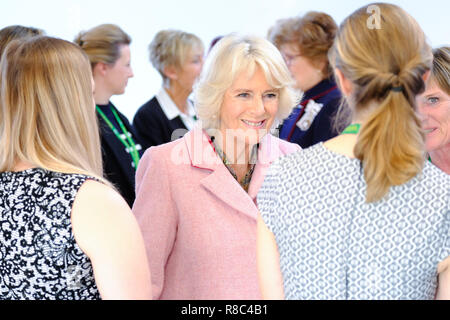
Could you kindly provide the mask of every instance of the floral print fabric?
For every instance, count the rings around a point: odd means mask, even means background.
[[[83,175],[75,174],[66,174],[35,168],[18,172],[4,172],[0,174],[0,299],[99,299],[100,295],[96,286],[90,261],[77,244],[72,233],[71,216],[71,209],[78,190],[88,177]]]

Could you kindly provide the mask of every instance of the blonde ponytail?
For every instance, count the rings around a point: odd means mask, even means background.
[[[367,188],[366,201],[371,202],[379,200],[387,194],[391,186],[403,184],[418,174],[422,170],[424,155],[424,136],[420,128],[420,124],[413,109],[402,92],[396,92],[391,90],[384,101],[371,115],[362,129],[354,149],[355,156],[362,161]]]
[[[354,149],[354,154],[362,162],[367,189],[366,202],[375,202],[387,195],[391,186],[404,184],[420,172],[424,162],[424,135],[415,112],[415,96],[424,91],[425,86],[423,78],[424,73],[430,69],[432,58],[431,49],[425,40],[425,36],[416,21],[399,7],[390,4],[376,3],[380,8],[382,25],[380,29],[371,29],[366,26],[368,17],[366,7],[362,8],[343,22],[330,53],[330,59],[334,68],[338,68],[353,85],[353,91],[348,100],[354,114],[368,114],[362,127]]]

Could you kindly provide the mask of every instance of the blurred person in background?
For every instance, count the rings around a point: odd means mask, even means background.
[[[292,142],[299,144],[302,148],[306,148],[319,142],[327,140],[339,134],[332,124],[341,101],[341,93],[336,85],[332,71],[330,67],[327,54],[332,45],[338,27],[332,17],[325,13],[312,11],[301,17],[296,17],[280,20],[269,30],[268,35],[269,40],[276,45],[282,54],[291,73],[297,84],[297,88],[305,92],[302,100],[292,113],[282,124],[279,134],[280,138]]]
[[[450,47],[447,46],[438,48],[433,51],[434,60],[430,76],[427,83],[425,92],[418,97],[418,110],[421,117],[423,128],[426,132],[426,149],[428,153],[430,161],[448,174],[450,174]]]
[[[34,36],[44,35],[46,33],[42,30],[37,28],[31,27],[27,27],[19,25],[13,25],[4,28],[0,30],[0,59],[9,42],[13,40],[23,39],[27,39]]]
[[[135,173],[141,156],[143,152],[140,140],[128,120],[112,103],[109,99],[114,95],[124,94],[129,78],[133,77],[131,65],[130,48],[131,38],[118,26],[111,24],[103,24],[81,33],[76,37],[75,41],[85,52],[89,58],[91,64],[95,87],[94,97],[100,130],[104,173],[106,178],[114,184],[131,208],[135,198]]]
[[[202,41],[196,35],[178,30],[162,30],[156,34],[149,46],[150,60],[155,69],[160,73],[163,81],[160,91],[151,99],[139,108],[133,120],[133,124],[143,143],[145,148],[169,142],[180,137],[193,128],[197,118],[193,104],[189,97],[192,91],[194,83],[201,72],[203,64],[204,48]]]

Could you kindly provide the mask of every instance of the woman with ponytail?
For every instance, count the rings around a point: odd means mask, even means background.
[[[264,298],[309,299],[419,299],[450,298],[450,195],[449,191],[450,177],[425,160],[424,133],[416,113],[416,96],[423,92],[432,60],[431,48],[426,43],[424,34],[415,20],[400,7],[389,4],[377,3],[360,8],[343,21],[329,55],[336,78],[350,110],[349,125],[339,136],[283,158],[273,164],[258,195],[259,218],[258,223],[258,264],[261,289]],[[370,23],[370,6],[377,6],[379,25],[374,28]]]
[[[140,158],[143,153],[140,138],[126,117],[110,100],[115,95],[120,95],[124,93],[129,79],[134,76],[132,72],[130,51],[131,37],[118,26],[113,24],[103,24],[86,31],[80,32],[74,41],[85,52],[89,59],[95,84],[94,98],[97,117],[99,124],[104,175],[108,180],[112,182],[131,208],[135,199],[135,175]]]

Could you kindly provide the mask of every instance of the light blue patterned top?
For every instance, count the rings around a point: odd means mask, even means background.
[[[273,232],[278,245],[286,299],[434,299],[437,283],[437,264],[450,255],[450,177],[427,161],[422,172],[404,185],[391,187],[387,200],[382,200],[375,203],[365,203],[366,187],[360,161],[332,152],[319,143],[309,148],[281,158],[272,165],[258,194],[257,201],[262,216],[269,229]]]

